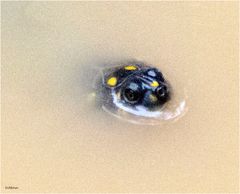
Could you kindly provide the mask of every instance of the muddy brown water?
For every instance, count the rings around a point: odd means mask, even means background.
[[[2,191],[7,192],[237,192],[238,188],[238,23],[238,9],[237,2],[2,2],[2,37],[2,128],[1,132],[2,152]],[[153,126],[137,125],[119,120],[97,108],[92,100],[88,98],[88,89],[92,84],[93,73],[89,70],[101,64],[132,58],[148,62],[160,68],[175,87],[176,93],[187,90],[187,113],[176,122]],[[9,186],[18,187],[14,190],[4,189]]]

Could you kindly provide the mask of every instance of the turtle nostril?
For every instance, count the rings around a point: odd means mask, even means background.
[[[162,85],[158,87],[156,92],[159,97],[161,98],[166,96],[168,92],[167,90],[167,86],[163,85]]]

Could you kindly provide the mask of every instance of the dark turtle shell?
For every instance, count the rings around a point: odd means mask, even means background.
[[[126,107],[129,109],[135,109],[140,106],[143,108],[150,110],[154,110],[158,108],[167,102],[170,98],[170,93],[169,86],[166,82],[161,72],[156,68],[143,64],[133,63],[135,64],[127,64],[110,68],[104,70],[103,77],[103,86],[105,95],[108,99],[107,100],[108,103],[112,103],[116,105],[120,104],[122,105],[117,107]]]

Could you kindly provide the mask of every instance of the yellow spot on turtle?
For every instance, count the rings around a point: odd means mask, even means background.
[[[110,77],[107,82],[108,85],[111,86],[115,86],[117,83],[117,78],[115,77]]]
[[[149,97],[151,102],[156,102],[157,101],[157,97],[155,95],[151,94],[150,95]]]
[[[158,87],[159,85],[160,84],[156,81],[153,81],[150,85],[153,87]]]
[[[127,70],[131,70],[129,71],[133,70],[136,70],[138,68],[135,66],[131,65],[129,66],[125,66],[124,69]]]

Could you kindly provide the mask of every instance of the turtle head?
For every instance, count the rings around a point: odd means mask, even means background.
[[[145,107],[151,109],[155,109],[153,108],[158,107],[164,104],[168,101],[170,97],[169,86],[164,79],[162,75],[157,69],[153,68],[148,68],[150,69],[144,70],[142,71],[137,74],[134,75],[125,80],[120,89],[120,94],[121,100],[129,105],[133,106],[137,105],[141,105]]]

